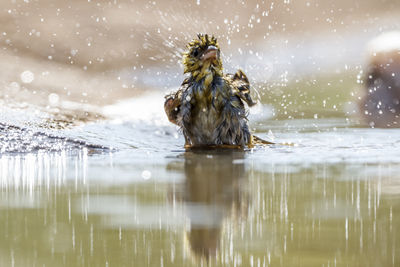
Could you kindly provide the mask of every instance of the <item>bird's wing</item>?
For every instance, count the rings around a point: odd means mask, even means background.
[[[178,125],[178,118],[180,110],[182,100],[182,96],[183,92],[187,89],[189,83],[188,79],[185,79],[182,84],[178,90],[169,94],[165,96],[164,109],[169,120],[171,122],[177,125]]]
[[[235,74],[227,74],[226,77],[231,83],[235,88],[237,92],[237,94],[242,100],[246,102],[249,107],[254,106],[257,102],[253,100],[250,95],[250,83],[247,77],[242,70],[239,69]]]

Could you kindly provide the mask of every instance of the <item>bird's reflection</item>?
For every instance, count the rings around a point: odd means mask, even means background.
[[[243,186],[243,178],[245,173],[244,156],[244,152],[240,151],[228,151],[193,151],[184,153],[184,170],[186,177],[183,199],[187,210],[187,214],[190,220],[190,229],[188,229],[186,234],[189,245],[192,252],[197,257],[208,258],[216,255],[221,238],[222,227],[224,219],[235,217],[236,219],[241,218],[247,214],[248,204],[248,199]]]

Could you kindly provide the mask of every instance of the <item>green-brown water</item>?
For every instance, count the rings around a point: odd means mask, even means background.
[[[0,266],[397,266],[400,262],[399,240],[400,184],[398,175],[400,168],[398,130],[361,129],[345,126],[346,120],[297,120],[279,122],[281,127],[273,132],[281,141],[294,140],[298,146],[275,146],[248,151],[206,151],[186,152],[182,150],[182,139],[175,137],[173,126],[158,126],[159,131],[152,131],[152,126],[132,124],[104,124],[88,126],[82,131],[88,136],[97,129],[97,138],[102,139],[114,133],[114,145],[120,143],[119,149],[92,154],[87,148],[73,152],[38,152],[25,154],[3,155],[0,160]],[[128,145],[122,141],[135,132],[139,140],[131,140]],[[152,140],[161,140],[157,145]]]

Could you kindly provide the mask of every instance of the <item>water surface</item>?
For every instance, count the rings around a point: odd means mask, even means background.
[[[363,77],[364,48],[369,40],[382,32],[400,29],[398,0],[331,1],[168,1],[31,1],[9,0],[0,3],[0,155],[0,266],[26,267],[96,266],[283,266],[325,267],[344,266],[400,266],[400,129],[371,129],[358,121],[356,103]],[[252,109],[249,118],[251,129],[260,137],[274,141],[277,145],[242,151],[184,151],[182,133],[167,121],[163,108],[163,93],[177,88],[183,79],[180,59],[186,43],[200,32],[216,35],[220,43],[225,71],[232,72],[241,67],[250,78],[255,98],[261,103]]]
[[[91,124],[60,132],[67,140],[48,135],[58,149],[50,150],[40,147],[18,153],[11,150],[0,156],[0,184],[1,188],[0,209],[0,265],[5,266],[200,266],[360,266],[397,266],[399,262],[400,184],[399,129],[372,129],[355,127],[346,119],[306,119],[275,121],[256,127],[259,135],[264,138],[274,138],[277,143],[294,142],[293,146],[281,145],[261,147],[248,151],[183,151],[183,138],[175,127],[166,123],[161,112],[156,111],[148,121],[132,116]],[[69,140],[77,139],[103,147],[93,151],[83,143],[78,146],[70,146]],[[109,113],[117,114],[121,103],[107,109]],[[130,103],[147,102],[142,99],[133,99]],[[13,134],[27,135],[22,129]]]

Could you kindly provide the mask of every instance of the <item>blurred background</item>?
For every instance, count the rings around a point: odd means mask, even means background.
[[[2,70],[1,75],[2,88],[1,93],[4,100],[24,101],[39,105],[58,104],[67,101],[97,105],[104,105],[148,91],[165,90],[178,87],[183,79],[180,62],[186,43],[195,37],[197,33],[207,33],[217,35],[222,49],[225,69],[230,73],[240,67],[246,71],[254,84],[263,84],[257,89],[267,102],[274,102],[279,116],[284,112],[279,106],[284,94],[296,95],[298,106],[302,107],[301,101],[311,102],[313,97],[323,96],[328,102],[323,108],[328,112],[335,111],[343,112],[343,108],[333,106],[351,98],[351,94],[357,85],[357,77],[365,63],[365,48],[368,41],[381,33],[399,28],[398,17],[400,6],[395,0],[368,1],[285,1],[167,1],[96,1],[7,0],[0,3],[1,14],[0,37]],[[26,70],[33,77],[25,82],[21,76]],[[298,92],[312,90],[307,97]],[[340,98],[337,104],[327,98]],[[297,109],[285,102],[286,109]],[[313,88],[318,83],[319,89]]]
[[[382,34],[400,30],[400,4],[398,0],[326,0],[232,1],[179,0],[163,1],[123,0],[1,0],[0,8],[0,266],[325,266],[400,266],[400,154],[399,129],[383,129],[360,118],[362,114],[391,110],[381,108],[380,97],[371,100],[373,110],[359,108],[367,92],[374,92],[380,85],[371,67],[370,41]],[[250,110],[249,121],[252,131],[261,137],[279,143],[292,142],[293,146],[278,145],[246,151],[184,151],[182,133],[168,121],[163,110],[164,95],[179,87],[184,78],[181,61],[185,46],[198,33],[214,34],[219,40],[226,73],[242,68],[251,80],[252,92],[259,103]],[[395,33],[379,41],[375,47],[392,47],[398,58],[399,35]],[[375,64],[386,67],[386,60]],[[400,77],[394,70],[389,76]]]

